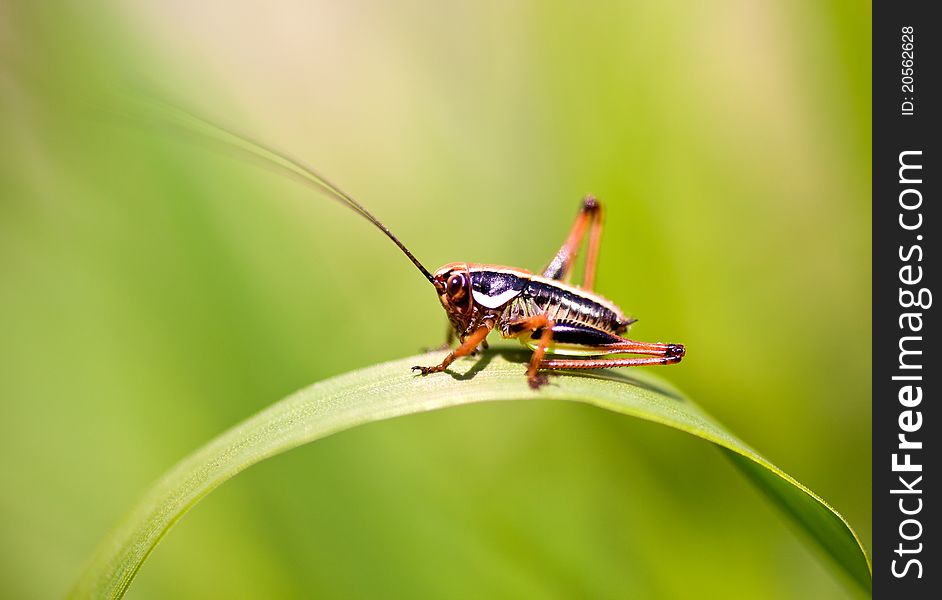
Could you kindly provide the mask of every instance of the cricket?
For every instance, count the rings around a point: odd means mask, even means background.
[[[357,201],[311,168],[266,146],[201,119],[195,118],[217,139],[246,152],[297,178],[356,212],[384,233],[405,255],[433,287],[450,322],[444,349],[451,349],[456,338],[459,344],[437,365],[412,367],[423,376],[445,371],[456,359],[475,354],[479,348],[487,348],[486,337],[495,330],[504,338],[514,338],[533,351],[526,373],[530,387],[538,388],[548,381],[543,371],[676,364],[686,355],[683,344],[640,342],[622,336],[636,319],[629,318],[613,303],[595,292],[594,285],[603,228],[601,203],[591,195],[583,199],[572,227],[562,246],[539,275],[524,269],[500,265],[459,262],[446,264],[432,274],[392,231]],[[570,284],[578,252],[587,236],[587,249],[580,285]]]

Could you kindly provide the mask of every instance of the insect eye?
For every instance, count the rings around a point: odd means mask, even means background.
[[[465,277],[461,274],[456,274],[449,278],[447,286],[447,294],[452,297],[457,297],[463,293],[465,285]]]

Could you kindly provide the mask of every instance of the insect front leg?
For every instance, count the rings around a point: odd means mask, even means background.
[[[592,196],[586,196],[583,200],[578,214],[564,244],[542,272],[543,277],[559,280],[568,280],[574,265],[575,259],[587,229],[589,230],[589,238],[583,279],[581,287],[589,290],[593,289],[598,257],[600,249],[602,226],[602,210],[600,202]]]
[[[449,339],[449,343],[440,349],[444,350],[450,348],[452,340],[457,337],[459,344],[463,343],[468,336],[474,333],[475,329],[473,328],[466,333],[466,334],[458,336],[452,331],[453,337]],[[470,352],[468,356],[476,356],[479,350],[487,350],[489,347],[486,337],[481,342],[479,346]],[[492,324],[491,328],[493,328]]]
[[[456,359],[473,353],[478,346],[482,343],[495,324],[489,320],[483,322],[480,326],[464,339],[459,347],[449,353],[439,365],[427,367],[419,366],[412,367],[412,370],[420,371],[422,375],[426,375],[430,373],[443,371]]]

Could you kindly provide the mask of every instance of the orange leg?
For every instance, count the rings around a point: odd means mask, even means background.
[[[675,344],[640,342],[623,338],[624,342],[602,345],[597,347],[599,355],[608,354],[637,354],[657,356],[675,357],[682,358],[685,353],[685,349],[683,345]]]
[[[538,372],[548,347],[552,342],[552,329],[555,323],[544,314],[540,314],[508,324],[508,329],[516,334],[542,329],[539,342],[531,357],[527,373],[528,381],[531,387],[537,388],[545,382],[545,377],[541,377]]]
[[[588,290],[594,289],[594,284],[599,253],[600,249],[602,229],[602,209],[600,204],[596,200],[596,208],[593,214],[594,217],[591,223],[585,266],[583,276],[582,288]]]
[[[419,370],[423,376],[430,373],[443,371],[456,359],[471,354],[484,340],[495,324],[490,321],[485,321],[484,324],[477,329],[462,342],[460,346],[446,356],[444,360],[438,365],[429,367],[417,366],[412,367],[412,370]]]
[[[542,361],[538,368],[545,369],[596,369],[618,367],[654,365],[665,365],[679,363],[685,355],[685,347],[680,344],[672,344],[641,342],[626,339],[622,342],[597,346],[600,354],[619,354],[624,353],[649,355],[645,357],[609,358],[563,359],[554,359]]]
[[[586,196],[566,241],[542,273],[543,277],[559,280],[568,281],[580,246],[585,235],[586,229],[590,228],[588,247],[582,287],[589,290],[593,288],[601,240],[602,222],[601,217],[602,211],[600,203],[593,196]]]
[[[562,330],[556,333],[561,336],[568,336],[567,343],[574,343],[592,351],[595,357],[580,358],[544,359],[547,348],[554,339],[554,322],[544,314],[523,319],[506,325],[505,335],[515,336],[542,329],[537,347],[533,353],[527,373],[531,386],[536,387],[545,382],[545,378],[539,375],[539,369],[597,369],[614,367],[675,364],[681,361],[685,354],[685,347],[680,344],[673,344],[642,342],[613,336],[617,341],[609,343],[592,343],[599,333],[588,326],[578,329],[571,324],[561,326]],[[601,358],[608,354],[641,354],[647,357],[611,358]],[[582,339],[574,338],[574,334],[582,334]]]
[[[596,369],[631,366],[660,365],[676,364],[682,360],[682,354],[669,356],[602,359],[556,359],[543,361],[538,367],[544,369]]]

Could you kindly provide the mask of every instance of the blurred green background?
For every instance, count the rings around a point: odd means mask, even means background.
[[[539,269],[562,241],[582,195],[592,191],[608,204],[597,288],[640,319],[632,337],[686,343],[689,355],[681,365],[658,370],[737,434],[837,507],[870,546],[870,5],[847,1],[485,2],[92,2],[6,0],[0,4],[0,533],[0,596],[11,598],[51,598],[65,593],[101,537],[163,471],[218,433],[302,385],[440,343],[445,319],[431,289],[387,240],[353,214],[294,183],[133,118],[136,98],[166,98],[313,163],[379,215],[430,268],[457,259]],[[714,448],[683,434],[581,406],[537,402],[473,406],[362,427],[267,461],[214,492],[169,533],[130,588],[131,598],[203,597],[694,598],[842,598],[857,593]]]

